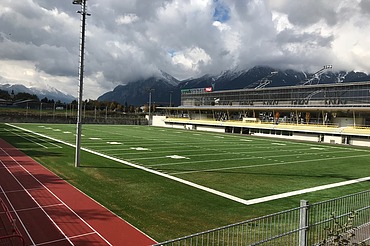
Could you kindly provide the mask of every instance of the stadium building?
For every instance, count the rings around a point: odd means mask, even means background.
[[[344,144],[370,147],[370,82],[354,82],[352,83],[320,84],[299,85],[284,87],[273,87],[267,88],[262,84],[249,89],[214,91],[212,87],[206,88],[185,89],[181,91],[181,105],[177,107],[163,107],[167,116],[153,116],[153,125],[195,130],[209,131],[242,134],[258,135],[262,136],[338,144]]]

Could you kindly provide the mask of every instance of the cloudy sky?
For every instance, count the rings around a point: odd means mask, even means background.
[[[236,68],[243,69],[250,68],[256,65],[267,65],[277,68],[290,68],[313,72],[328,64],[333,65],[334,70],[352,70],[370,72],[370,0],[120,0],[87,0],[87,7],[91,16],[87,18],[85,78],[84,99],[89,98],[94,99],[119,84],[150,76],[162,70],[179,79],[201,76],[205,74],[218,74],[224,70]],[[72,0],[0,0],[0,83],[21,83],[27,86],[46,87],[53,87],[76,96],[78,88],[78,66],[80,15],[75,12],[81,7],[72,4]]]

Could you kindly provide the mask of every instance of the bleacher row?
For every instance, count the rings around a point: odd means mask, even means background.
[[[270,129],[272,126],[274,129],[287,130],[302,130],[316,132],[340,133],[361,134],[370,134],[370,127],[366,127],[360,126],[356,127],[352,126],[343,127],[339,127],[335,125],[330,125],[308,124],[291,124],[283,123],[277,124],[258,122],[252,122],[230,121],[232,120],[226,121],[202,120],[192,120],[181,118],[167,118],[164,122],[171,123],[177,123],[200,124],[214,126],[234,126],[245,127],[266,128]]]

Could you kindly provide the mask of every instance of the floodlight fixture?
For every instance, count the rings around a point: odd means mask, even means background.
[[[77,5],[82,5],[84,2],[84,0],[73,0],[72,4]],[[85,0],[85,1],[86,1],[87,0]]]

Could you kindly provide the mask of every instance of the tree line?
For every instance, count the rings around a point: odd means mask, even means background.
[[[71,102],[69,103],[62,102],[59,100],[55,101],[54,99],[50,99],[46,97],[39,99],[38,95],[22,92],[20,92],[15,94],[13,90],[10,94],[8,91],[0,90],[0,99],[11,102],[19,102],[27,100],[27,101],[38,104],[42,103],[52,105],[55,107],[61,107],[66,108],[72,107],[77,108],[78,103],[76,99]],[[88,100],[83,101],[83,106],[85,110],[106,110],[118,112],[132,113],[136,113],[144,111],[144,112],[148,110],[148,106],[146,105],[143,107],[138,106],[130,105],[126,102],[123,104],[113,101],[113,102],[88,99]],[[155,104],[152,105],[152,110],[155,110]],[[18,106],[25,106],[22,104],[18,104]]]

